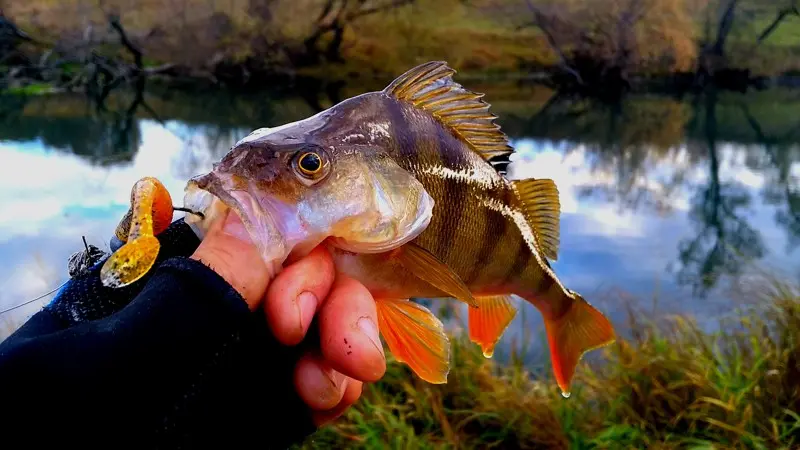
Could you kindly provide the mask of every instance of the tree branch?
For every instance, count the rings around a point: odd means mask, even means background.
[[[791,15],[795,15],[800,17],[800,9],[795,1],[792,6],[786,8],[778,12],[773,22],[764,29],[757,39],[757,43],[760,44],[775,31],[780,24],[787,16]]]
[[[415,0],[394,0],[383,5],[378,5],[368,8],[360,9],[347,16],[346,21],[348,22],[356,19],[363,16],[403,6],[407,4],[411,4]]]
[[[714,55],[723,56],[724,52],[725,43],[733,24],[735,16],[735,11],[738,1],[739,0],[730,0],[720,21],[717,31],[717,37],[713,49]]]
[[[568,64],[567,60],[550,28],[547,24],[547,16],[530,0],[526,0],[527,5],[534,17],[533,23],[542,31],[549,45],[559,59],[559,66],[566,72],[573,76],[580,85],[586,85],[579,73]]]
[[[119,16],[113,15],[109,17],[110,26],[119,34],[120,40],[123,46],[133,55],[136,68],[141,72],[143,69],[143,55],[141,50],[134,44],[130,41],[120,22]]]

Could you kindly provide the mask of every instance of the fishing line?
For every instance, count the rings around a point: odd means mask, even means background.
[[[52,294],[63,287],[70,280],[66,280],[60,285],[50,291],[39,296],[33,299],[0,311],[0,316],[8,312],[19,308],[32,303],[45,297]]]
[[[105,256],[105,252],[94,246],[89,245],[84,235],[82,239],[85,251],[77,252],[70,257],[68,263],[68,271],[70,275],[70,279],[82,273]],[[52,294],[67,284],[68,280],[51,290],[37,297],[19,304],[0,311],[0,316],[8,312],[32,303]]]
[[[70,259],[70,275],[73,275],[72,271],[77,270],[77,268],[73,270],[73,265],[79,265],[83,266],[86,262],[84,259],[88,260],[88,265],[95,263],[94,259],[98,256],[103,256],[102,251],[93,246],[90,248],[84,236],[82,237],[85,250],[85,253],[73,255]],[[50,291],[30,300],[14,306],[5,309],[0,311],[0,316],[6,313],[32,303],[52,294],[63,287],[69,280],[68,280]],[[173,206],[174,210],[188,213],[199,216],[202,219],[206,218],[202,212],[196,211],[183,207]],[[95,254],[100,253],[100,255]]]

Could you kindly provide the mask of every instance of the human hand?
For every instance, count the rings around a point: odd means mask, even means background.
[[[218,221],[190,257],[205,264],[225,279],[245,300],[252,312],[263,308],[270,329],[280,343],[302,349],[294,370],[294,388],[310,409],[315,425],[320,426],[338,417],[360,397],[363,382],[372,382],[382,377],[385,370],[385,357],[379,337],[375,301],[365,287],[355,280],[336,274],[333,261],[326,249],[319,247],[303,258],[290,264],[271,281],[266,268],[238,216],[231,212],[225,220]]]

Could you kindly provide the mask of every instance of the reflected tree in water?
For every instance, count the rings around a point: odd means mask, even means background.
[[[640,208],[649,208],[661,213],[670,211],[674,206],[671,201],[676,190],[684,184],[686,172],[691,166],[693,161],[679,162],[680,148],[688,113],[684,104],[668,99],[645,99],[633,102],[617,103],[605,108],[607,133],[597,147],[590,147],[592,168],[596,171],[602,171],[610,175],[613,181],[583,188],[582,195],[603,195],[607,200],[616,204],[624,211],[636,211]],[[676,170],[666,171],[657,170],[669,161]]]
[[[665,213],[673,208],[671,201],[674,192],[684,184],[686,172],[698,161],[681,153],[684,131],[690,112],[686,104],[668,98],[648,97],[608,103],[591,100],[574,101],[564,97],[559,97],[547,104],[531,121],[531,129],[538,130],[571,142],[580,142],[569,151],[583,151],[593,174],[592,184],[585,185],[579,193],[582,197],[597,197],[617,205],[620,210],[632,212],[644,207]],[[657,170],[668,161],[675,171]]]
[[[141,143],[141,131],[136,117],[142,110],[146,111],[150,109],[144,100],[144,80],[133,91],[111,97],[91,98],[81,95],[50,97],[12,97],[8,103],[4,98],[0,114],[0,139],[24,141],[41,140],[46,146],[84,157],[93,163],[103,165],[131,161]]]
[[[679,242],[678,281],[693,288],[699,296],[715,286],[723,275],[738,276],[749,261],[763,257],[766,251],[761,233],[750,224],[748,215],[754,200],[751,187],[726,176],[730,153],[720,148],[720,142],[741,140],[736,152],[754,143],[745,154],[753,171],[767,177],[762,194],[766,201],[779,206],[774,220],[786,230],[792,246],[798,243],[798,197],[797,180],[792,179],[791,165],[799,159],[800,147],[791,148],[794,133],[800,132],[797,127],[777,139],[770,140],[752,118],[729,104],[732,97],[740,101],[742,96],[728,97],[722,104],[714,92],[695,97],[690,102],[658,96],[644,96],[613,103],[556,97],[529,121],[531,135],[575,143],[568,152],[583,152],[592,174],[591,180],[578,191],[584,198],[593,197],[617,205],[620,211],[647,214],[651,211],[666,213],[683,204],[684,199],[689,201],[688,217],[694,228],[695,237]],[[752,131],[741,128],[745,117],[750,119]],[[786,130],[781,121],[773,120],[779,129]],[[698,173],[699,166],[707,169]]]
[[[800,124],[779,137],[768,136],[759,122],[751,113],[747,105],[742,102],[741,109],[761,146],[764,152],[757,152],[755,157],[749,160],[749,166],[767,176],[762,194],[765,202],[776,206],[775,220],[776,224],[785,230],[787,235],[787,252],[793,252],[800,244],[800,179],[792,173],[793,164],[800,160],[800,147],[797,143],[800,138]]]
[[[716,92],[711,91],[705,94],[704,116],[705,150],[707,154],[708,176],[705,184],[698,187],[689,212],[689,218],[697,232],[696,237],[682,241],[679,245],[679,256],[681,267],[677,275],[679,283],[690,286],[696,295],[704,296],[715,285],[723,275],[735,276],[740,274],[748,261],[762,257],[765,252],[760,233],[751,227],[744,217],[752,201],[748,189],[737,182],[723,182],[720,175],[721,161],[718,145],[716,108],[717,104]],[[700,108],[696,108],[695,115],[700,114]]]
[[[187,179],[210,169],[213,162],[220,159],[242,138],[254,130],[263,127],[273,127],[310,116],[344,100],[344,82],[324,82],[320,80],[305,78],[298,78],[292,91],[299,96],[297,105],[283,98],[281,92],[262,92],[260,96],[265,96],[262,101],[248,101],[260,106],[242,114],[243,108],[236,99],[230,98],[229,102],[219,101],[211,105],[197,106],[203,110],[211,110],[220,115],[221,123],[216,123],[212,117],[197,123],[188,123],[179,130],[171,129],[183,141],[184,151],[179,154],[180,161],[176,161],[176,177]],[[232,116],[233,121],[228,122]]]

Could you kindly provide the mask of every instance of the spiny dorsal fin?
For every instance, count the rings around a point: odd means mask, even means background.
[[[560,206],[559,193],[553,179],[525,179],[523,180],[515,180],[511,182],[515,191],[523,206],[525,215],[529,224],[533,228],[536,241],[544,256],[553,260],[557,259],[560,236]]]
[[[483,94],[467,90],[453,80],[451,76],[457,72],[441,60],[423,64],[406,72],[384,89],[384,93],[400,100],[406,101],[431,114],[452,130],[471,146],[485,160],[503,158],[513,153],[513,149],[509,144],[507,137],[494,122],[497,117],[489,112],[490,105],[482,100]]]

